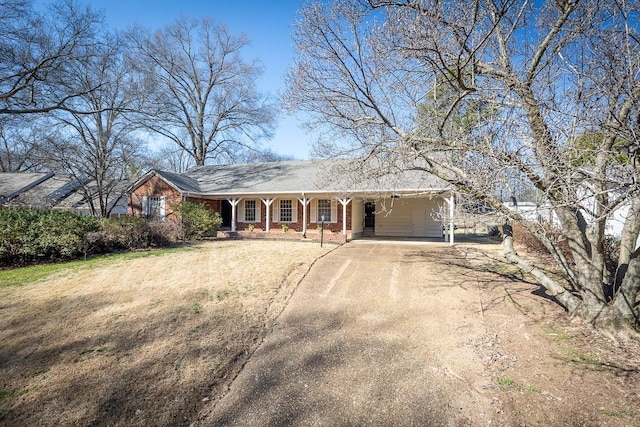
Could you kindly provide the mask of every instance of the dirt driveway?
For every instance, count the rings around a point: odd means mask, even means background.
[[[624,391],[623,384],[633,384],[639,377],[621,377],[618,373],[573,363],[569,355],[584,355],[589,344],[575,340],[569,345],[556,338],[569,336],[542,321],[562,321],[562,311],[555,305],[536,294],[538,286],[516,278],[517,274],[497,260],[499,247],[460,246],[451,248],[440,245],[353,243],[341,247],[317,262],[294,295],[275,326],[232,385],[224,399],[201,412],[200,425],[453,425],[632,425],[640,420],[632,409],[639,401],[637,392]],[[496,259],[486,255],[494,251]],[[622,393],[611,392],[616,386]]]
[[[463,341],[483,332],[478,294],[454,284],[459,278],[449,275],[445,267],[433,272],[431,263],[424,263],[425,245],[398,244],[353,243],[342,247],[318,262],[298,289],[273,332],[268,337],[233,385],[229,394],[208,417],[206,424],[263,425],[382,425],[440,425],[460,425],[469,420],[491,419],[495,410],[491,406],[491,396],[485,390],[492,382],[491,375],[483,375],[483,365],[477,354]],[[451,249],[438,245],[426,250],[434,257]]]

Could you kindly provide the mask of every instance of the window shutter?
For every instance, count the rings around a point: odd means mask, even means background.
[[[246,200],[243,201],[237,205],[237,209],[238,222],[244,222],[245,214],[245,208]]]
[[[148,202],[148,196],[142,196],[142,203],[141,212],[141,216],[145,216],[149,215],[148,209],[149,211]]]
[[[160,218],[163,219],[165,218],[166,214],[166,208],[165,210],[166,202],[166,197],[164,196],[163,195],[160,199]]]
[[[335,199],[331,199],[331,223],[336,223],[338,222],[337,209],[337,200]]]
[[[298,221],[298,204],[297,200],[293,199],[292,202],[292,221],[293,223],[297,223]]]
[[[262,203],[259,199],[255,201],[256,210],[255,208],[255,219],[257,223],[261,222],[261,215]]]
[[[318,223],[320,222],[318,218],[317,209],[317,199],[315,199],[311,201],[310,215],[310,223]]]
[[[273,205],[272,212],[272,221],[277,224],[280,220],[279,221],[280,213],[280,200],[278,199],[273,202],[272,207]]]

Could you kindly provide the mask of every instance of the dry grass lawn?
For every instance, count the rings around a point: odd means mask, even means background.
[[[334,247],[287,241],[215,241],[162,254],[135,258],[120,257],[99,262],[87,269],[65,268],[51,276],[20,286],[0,286],[0,425],[188,425],[204,405],[220,396],[260,341],[313,261]]]

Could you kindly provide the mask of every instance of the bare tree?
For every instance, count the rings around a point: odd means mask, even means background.
[[[57,128],[57,134],[47,140],[46,150],[51,160],[52,167],[72,174],[82,186],[85,197],[94,215],[108,216],[118,199],[124,195],[122,181],[134,176],[141,158],[142,144],[136,138],[136,125],[129,119],[129,115],[138,110],[140,101],[136,74],[126,59],[124,41],[117,36],[104,35],[99,44],[92,46],[92,60],[85,63],[83,68],[76,71],[79,85],[87,89],[86,93],[73,99],[70,109],[52,112],[50,121]]]
[[[280,154],[270,149],[264,149],[260,150],[249,150],[244,153],[238,160],[244,163],[252,163],[273,162],[277,162],[293,160],[293,156]]]
[[[294,36],[298,59],[288,76],[287,107],[310,112],[310,126],[325,130],[325,140],[316,151],[325,156],[346,156],[381,166],[381,174],[393,169],[417,169],[442,177],[458,191],[467,194],[529,228],[550,251],[565,275],[561,282],[515,254],[508,234],[505,239],[505,256],[531,274],[573,315],[604,328],[629,322],[639,324],[640,252],[637,243],[640,230],[640,162],[638,158],[640,122],[640,57],[639,6],[637,1],[611,0],[514,1],[338,0],[330,3],[313,1],[302,8]],[[543,195],[551,206],[571,251],[564,253],[544,224],[532,222],[505,207],[499,194],[513,194],[518,183]],[[620,256],[607,268],[604,232],[614,210],[628,207],[620,244]],[[585,134],[599,134],[585,143]]]
[[[171,146],[166,146],[157,151],[157,153],[153,155],[154,168],[166,170],[176,173],[182,173],[195,166],[195,162],[192,156],[183,149],[172,144]]]
[[[55,3],[43,15],[34,11],[29,0],[0,0],[0,115],[15,114],[41,113],[59,109],[71,109],[70,102],[77,97],[92,91],[93,87],[78,87],[75,73],[85,65],[91,51],[87,48],[94,44],[96,35],[102,22],[101,16],[88,9],[83,9],[71,0]]]
[[[3,117],[0,123],[0,172],[40,172],[47,169],[47,165],[40,155],[42,146],[43,136],[46,132],[46,128],[40,117],[32,115],[11,115]]]
[[[148,129],[171,140],[194,159],[196,165],[232,160],[245,147],[254,147],[258,140],[269,136],[274,122],[274,109],[268,98],[257,90],[255,82],[262,70],[256,62],[247,62],[241,58],[241,51],[248,43],[247,37],[232,35],[227,28],[208,19],[196,20],[184,18],[152,34],[138,28],[131,32],[131,37],[137,48],[140,70],[147,73],[147,84],[145,88],[149,94],[143,122]]]

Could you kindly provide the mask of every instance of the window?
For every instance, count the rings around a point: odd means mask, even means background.
[[[331,199],[318,199],[317,210],[317,221],[319,224],[322,220],[322,216],[324,216],[324,222],[331,222],[332,218],[331,217]]]
[[[244,213],[244,222],[256,222],[256,201],[254,200],[245,200]]]
[[[151,218],[164,218],[165,214],[165,197],[150,197],[152,196],[146,198],[146,206],[143,206],[143,210],[146,215]]]
[[[280,200],[280,222],[292,222],[293,220],[293,215],[292,200]]]

